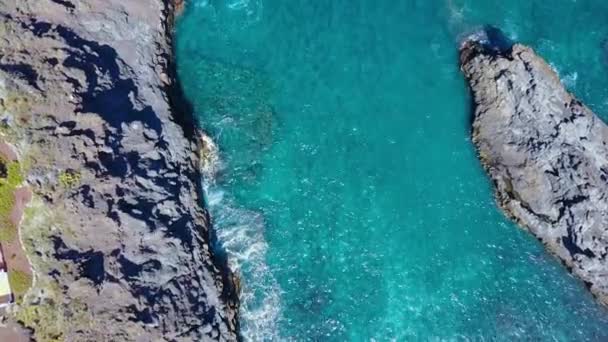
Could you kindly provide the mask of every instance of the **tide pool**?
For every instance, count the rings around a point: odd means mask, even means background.
[[[487,24],[500,28],[512,39],[532,46],[553,65],[569,88],[600,115],[608,114],[608,2],[588,0],[527,1],[447,0],[420,1],[354,0],[281,1],[277,0],[191,0],[178,26],[176,48],[180,80],[203,128],[219,146],[219,172],[205,181],[207,200],[218,238],[218,249],[226,252],[232,266],[242,275],[241,326],[245,340],[373,341],[461,340],[608,341],[608,311],[598,306],[588,292],[534,238],[507,220],[495,206],[491,184],[481,168],[470,140],[471,109],[468,88],[458,69],[458,45],[461,38]]]

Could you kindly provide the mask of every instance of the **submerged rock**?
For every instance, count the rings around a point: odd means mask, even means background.
[[[20,303],[11,309],[11,317],[32,330],[36,341],[172,341],[237,340],[237,298],[233,278],[225,264],[215,259],[209,246],[209,216],[202,206],[199,142],[187,106],[181,101],[172,66],[171,35],[176,6],[184,4],[179,0],[18,0],[0,1],[0,134],[17,148],[27,172],[27,180],[35,195],[23,221],[21,236],[36,276],[34,286]]]
[[[498,48],[490,41],[468,40],[461,46],[461,67],[472,89],[474,105],[473,139],[483,165],[495,184],[498,203],[505,213],[533,234],[577,276],[584,282],[601,303],[608,305],[608,176],[608,127],[589,109],[565,89],[555,71],[529,47],[517,44]]]

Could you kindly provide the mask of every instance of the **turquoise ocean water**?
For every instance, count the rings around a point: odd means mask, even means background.
[[[608,2],[599,0],[513,1],[465,0],[248,0],[191,0],[178,26],[177,51],[179,74],[200,122],[219,148],[218,173],[206,180],[207,199],[217,232],[219,249],[225,250],[232,266],[241,274],[243,282],[241,321],[243,335],[247,340],[374,341],[459,340],[608,341],[608,312],[596,305],[583,286],[551,257],[536,240],[505,219],[494,204],[491,186],[478,162],[470,138],[470,96],[458,68],[457,50],[460,39],[486,23],[502,29],[510,38],[531,45],[555,67],[568,87],[600,114],[608,114]]]

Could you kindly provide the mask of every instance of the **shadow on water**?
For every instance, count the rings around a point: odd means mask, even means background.
[[[262,213],[249,208],[236,198],[240,195],[234,189],[247,189],[252,192],[259,185],[260,177],[264,171],[262,160],[274,143],[277,115],[272,101],[273,83],[264,71],[254,67],[232,63],[224,59],[198,53],[196,58],[191,57],[183,61],[180,68],[196,71],[181,77],[196,80],[196,85],[184,91],[192,102],[194,117],[198,124],[220,148],[216,153],[218,158],[209,158],[218,165],[210,168],[213,172],[206,176],[203,186],[206,207],[209,211],[214,228],[211,237],[212,247],[218,257],[243,279],[243,285],[239,294],[240,313],[240,333],[250,340],[278,340],[276,327],[280,305],[280,298],[278,284],[266,262],[267,244],[265,235],[266,221]]]
[[[482,42],[486,49],[490,51],[494,51],[495,53],[500,55],[507,54],[510,52],[514,44],[514,42],[509,38],[499,29],[491,25],[485,25],[483,29],[485,33],[486,40]]]
[[[173,81],[167,90],[169,95],[169,102],[173,112],[172,116],[176,123],[181,126],[189,140],[198,139],[196,132],[199,127],[194,115],[194,106],[185,95],[176,65],[175,61],[170,60],[168,71],[168,75]],[[234,277],[228,263],[228,254],[219,241],[216,231],[208,211],[208,203],[203,203],[205,210],[206,221],[208,222],[208,241],[213,253],[213,263],[221,270],[222,282],[224,284],[223,293],[223,297],[235,303],[239,303],[238,291],[238,279]],[[203,186],[203,175],[201,170],[197,170],[196,179],[200,180],[196,184],[197,188],[197,192],[202,201],[206,202],[205,197],[205,192]],[[239,320],[237,320],[237,331],[239,331]]]

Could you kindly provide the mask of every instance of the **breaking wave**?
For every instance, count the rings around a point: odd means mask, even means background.
[[[235,201],[221,186],[216,180],[216,176],[224,167],[221,161],[218,147],[208,135],[202,135],[201,139],[203,147],[201,169],[203,173],[203,186],[209,211],[212,218],[214,228],[221,248],[227,253],[229,265],[232,271],[241,276],[240,311],[239,315],[242,337],[247,341],[279,340],[277,324],[280,311],[280,287],[266,263],[266,255],[268,246],[264,236],[265,222],[263,215],[258,212],[244,208],[238,205]]]

